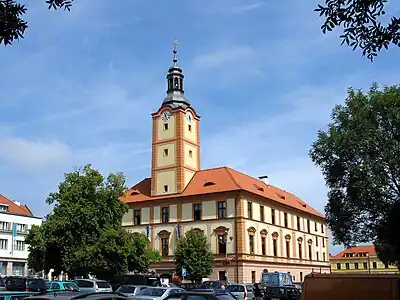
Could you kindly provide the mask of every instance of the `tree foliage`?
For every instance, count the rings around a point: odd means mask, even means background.
[[[25,31],[28,27],[27,22],[23,18],[27,11],[27,9],[25,5],[19,3],[14,0],[0,0],[0,44],[8,45],[12,44],[14,40],[18,40],[23,37]],[[69,11],[72,5],[73,0],[46,0],[45,2],[48,6],[48,8],[56,10],[62,8]]]
[[[46,201],[49,204],[54,204],[53,211],[49,214],[41,227],[33,227],[27,238],[27,242],[30,246],[29,267],[39,271],[53,269],[58,273],[62,271],[66,272],[72,276],[83,276],[91,274],[104,278],[130,271],[145,271],[155,256],[148,251],[148,238],[143,235],[137,235],[124,231],[121,226],[122,217],[127,211],[127,206],[118,199],[125,189],[125,178],[121,173],[111,174],[105,179],[97,170],[88,165],[83,168],[65,175],[65,180],[59,184],[58,191],[50,194]]]
[[[319,12],[320,16],[324,18],[324,22],[321,28],[324,33],[331,31],[338,26],[344,28],[343,33],[340,37],[343,45],[345,43],[354,49],[361,48],[364,57],[365,55],[372,61],[379,51],[383,48],[388,49],[389,45],[400,46],[400,18],[392,17],[386,26],[378,20],[385,14],[384,8],[388,0],[325,0],[325,5],[318,5],[315,11]]]
[[[318,132],[318,137],[312,146],[310,156],[314,163],[321,168],[328,188],[328,203],[325,207],[327,222],[332,231],[335,243],[348,245],[374,241],[381,259],[385,262],[394,263],[400,259],[398,232],[399,225],[400,183],[400,86],[387,86],[380,90],[377,84],[373,84],[367,93],[348,89],[348,96],[344,105],[338,105],[333,109],[332,121],[328,126],[327,130]]]
[[[182,275],[181,271],[183,267],[187,270],[187,274],[186,278],[193,281],[199,281],[213,272],[214,258],[211,247],[206,236],[201,232],[193,230],[190,230],[181,238],[174,251],[176,268],[177,274]]]

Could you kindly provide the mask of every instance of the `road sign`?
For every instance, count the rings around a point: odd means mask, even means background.
[[[181,271],[182,273],[182,277],[186,277],[187,275],[187,270],[184,268],[183,267]]]

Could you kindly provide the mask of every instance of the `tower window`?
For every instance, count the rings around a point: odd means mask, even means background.
[[[189,123],[188,128],[188,129],[191,133],[192,130],[192,127]]]
[[[192,150],[189,150],[189,157],[192,158],[193,152]]]
[[[165,123],[164,126],[164,131],[168,130],[168,123]]]
[[[168,153],[168,149],[164,149],[163,154],[164,152],[164,156],[168,156],[169,152]]]
[[[164,185],[164,192],[168,192],[168,185]]]
[[[175,89],[179,89],[179,85],[178,78],[174,78],[174,85]]]

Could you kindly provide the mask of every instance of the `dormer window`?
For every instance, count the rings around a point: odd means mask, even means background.
[[[0,212],[8,212],[8,207],[9,209],[8,205],[2,204],[0,204]]]
[[[215,185],[215,183],[213,182],[207,182],[203,184],[204,187],[209,186]]]
[[[263,188],[259,186],[254,184],[254,187],[259,191],[264,192],[264,189]]]
[[[133,196],[141,194],[137,191],[132,191],[130,195]]]

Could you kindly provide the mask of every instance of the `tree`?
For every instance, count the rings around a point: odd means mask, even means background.
[[[58,191],[50,194],[46,201],[49,204],[54,204],[53,210],[47,217],[41,227],[34,227],[29,233],[27,238],[31,252],[29,256],[30,267],[36,269],[41,267],[40,263],[48,269],[52,268],[59,274],[62,270],[72,276],[84,276],[90,274],[106,279],[113,275],[117,275],[130,271],[143,271],[147,269],[151,261],[156,256],[148,251],[148,239],[143,235],[137,235],[124,231],[121,226],[122,217],[127,211],[127,206],[118,199],[125,189],[125,178],[121,173],[109,175],[106,180],[97,170],[96,171],[89,165],[65,175],[65,180],[59,184]],[[42,261],[34,262],[43,255]]]
[[[348,96],[344,105],[338,105],[333,109],[332,120],[325,131],[319,131],[317,140],[313,143],[310,155],[313,162],[322,169],[328,189],[328,203],[325,207],[327,222],[333,234],[335,244],[351,245],[357,243],[374,242],[379,256],[384,262],[393,263],[400,260],[398,233],[400,196],[400,86],[387,86],[381,89],[374,83],[366,94],[359,90],[348,89]],[[395,250],[389,253],[387,249]]]
[[[392,17],[387,25],[383,25],[378,19],[385,14],[384,10],[387,0],[325,0],[325,5],[319,5],[315,10],[320,16],[324,18],[324,22],[321,28],[324,34],[328,31],[332,31],[337,26],[344,28],[343,33],[340,37],[343,45],[345,43],[354,49],[361,48],[362,54],[372,61],[379,51],[383,48],[388,49],[390,44],[400,47],[400,18]]]
[[[186,278],[193,281],[199,281],[213,272],[214,257],[208,240],[204,233],[195,230],[191,230],[185,233],[184,237],[181,237],[179,242],[176,247],[174,252],[176,264],[176,272],[180,275],[182,275],[181,271],[183,267],[187,270],[187,274]]]
[[[28,235],[25,240],[25,243],[28,244],[29,249],[28,264],[30,268],[37,272],[45,270],[47,274],[48,270],[45,265],[45,245],[41,229],[38,225],[32,225]]]
[[[25,15],[27,11],[26,6],[16,2],[15,0],[0,0],[0,44],[11,45],[14,40],[18,40],[23,37],[25,31],[28,27],[27,22],[22,19],[23,15]],[[47,0],[44,2],[48,4],[48,8],[56,10],[62,8],[69,11],[72,5],[73,0]]]

